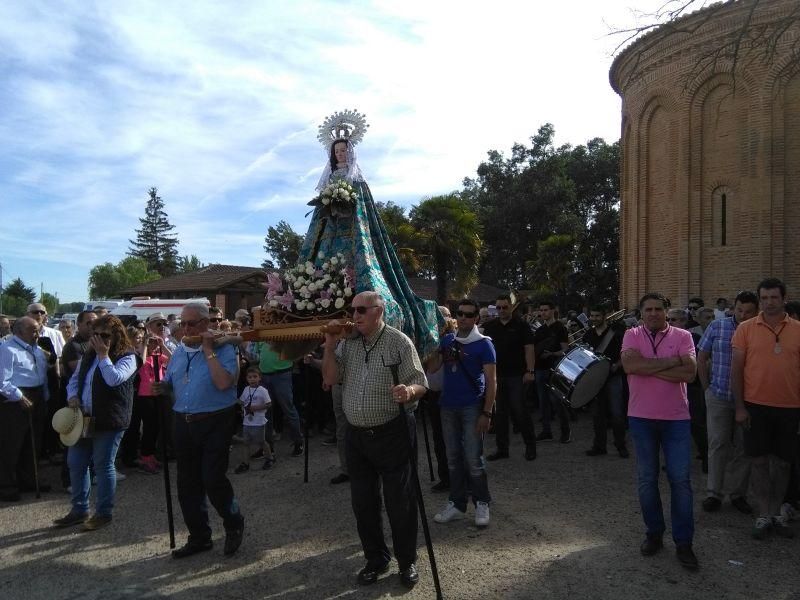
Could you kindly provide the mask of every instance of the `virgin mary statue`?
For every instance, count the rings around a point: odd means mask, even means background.
[[[326,151],[327,160],[316,189],[321,195],[309,204],[316,205],[300,254],[300,264],[308,260],[316,265],[341,253],[345,262],[353,268],[355,273],[355,293],[374,290],[385,299],[385,322],[402,331],[413,340],[421,357],[435,350],[438,344],[438,325],[439,313],[435,302],[423,300],[416,296],[409,285],[385,228],[376,209],[372,195],[357,162],[355,146],[363,137],[367,126],[364,116],[356,111],[347,110],[330,115],[320,127],[318,138]],[[347,201],[337,202],[329,196],[337,187],[350,190],[341,194],[347,197]]]

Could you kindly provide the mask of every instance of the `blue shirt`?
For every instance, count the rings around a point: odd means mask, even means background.
[[[443,337],[440,343],[440,349],[443,359],[443,386],[440,401],[440,406],[446,408],[461,408],[478,404],[485,394],[485,379],[483,368],[484,364],[496,364],[496,356],[494,346],[489,338],[484,338],[468,344],[460,344],[455,339],[455,335],[451,333]]]
[[[707,328],[697,345],[699,351],[711,353],[711,362],[709,386],[714,394],[718,399],[732,403],[734,400],[730,385],[731,373],[732,351],[731,341],[738,324],[733,316],[712,321]]]
[[[38,346],[32,346],[17,336],[14,336],[0,345],[0,393],[9,401],[20,401],[23,395],[19,388],[24,387],[36,387],[43,386],[44,398],[48,399],[47,372],[47,361],[43,352]]]
[[[132,377],[137,372],[137,363],[135,353],[121,357],[115,365],[107,356],[101,362],[96,355],[86,374],[80,402],[82,411],[86,415],[92,415],[92,380],[95,372],[98,367],[106,384],[110,387],[117,387]],[[67,398],[77,397],[79,386],[79,378],[81,367],[82,358],[71,377],[67,387]]]
[[[196,413],[213,412],[225,409],[237,403],[237,391],[235,381],[232,386],[224,390],[218,390],[212,381],[210,371],[203,351],[190,352],[181,344],[170,359],[164,381],[172,386],[175,400],[173,410],[179,413]],[[216,359],[227,372],[235,378],[238,368],[238,361],[236,349],[232,344],[225,344],[215,349]]]

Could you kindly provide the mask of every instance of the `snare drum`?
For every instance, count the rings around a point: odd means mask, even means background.
[[[564,403],[573,408],[579,408],[589,403],[601,390],[609,376],[611,364],[607,358],[597,355],[588,346],[578,345],[570,350],[561,360],[552,372],[550,380],[550,388]]]

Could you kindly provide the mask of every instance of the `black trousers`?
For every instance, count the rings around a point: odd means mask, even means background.
[[[35,477],[29,411],[23,410],[19,402],[8,402],[0,395],[0,494],[12,493],[35,487]],[[32,412],[33,420],[33,438],[36,443],[37,457],[41,449],[41,437],[42,425],[47,413],[47,405],[44,401],[43,388],[20,388],[26,397],[33,402]]]
[[[182,414],[175,414],[175,434],[174,439],[177,462],[177,483],[178,497],[185,523],[189,531],[189,540],[193,543],[201,543],[211,538],[206,496],[222,518],[225,530],[238,528],[244,522],[231,484],[226,475],[229,462],[229,450],[231,438],[231,427],[235,412],[231,409],[204,419],[188,423]]]
[[[418,512],[409,449],[409,434],[413,442],[414,458],[416,462],[415,420],[413,414],[407,414],[373,429],[361,429],[348,425],[345,439],[347,464],[350,480],[352,508],[356,519],[358,532],[367,563],[379,567],[390,560],[390,554],[384,539],[382,516],[381,487],[391,530],[394,552],[401,571],[417,560]]]
[[[445,445],[442,428],[441,415],[439,400],[442,392],[428,390],[423,398],[421,402],[421,409],[426,410],[431,426],[434,448],[437,464],[437,473],[440,481],[449,484],[449,472]]]
[[[509,416],[519,430],[523,438],[525,445],[535,448],[536,442],[532,418],[524,401],[525,397],[524,385],[522,375],[510,377],[497,377],[497,388],[494,427],[497,448],[498,452],[509,453]]]
[[[159,415],[158,411],[163,409],[158,405],[164,399],[154,396],[134,396],[130,426],[126,431],[122,440],[120,454],[124,464],[131,466],[139,456],[156,455],[156,447],[159,431]]]

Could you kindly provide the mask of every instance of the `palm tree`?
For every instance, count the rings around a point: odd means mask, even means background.
[[[455,192],[447,195],[434,197],[424,200],[410,211],[410,220],[418,235],[415,241],[416,251],[423,270],[436,277],[437,287],[437,303],[444,304],[448,297],[448,286],[452,295],[461,295],[467,293],[477,282],[477,276],[483,243],[480,237],[481,228],[477,216]]]

